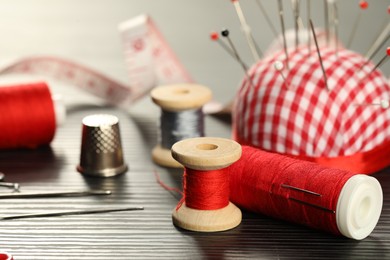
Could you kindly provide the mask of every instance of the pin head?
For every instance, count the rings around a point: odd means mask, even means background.
[[[282,71],[284,69],[284,65],[283,62],[282,62],[278,60],[279,61],[275,61],[274,66],[275,69],[279,71]]]
[[[359,5],[362,10],[369,8],[368,7],[368,2],[366,1],[360,1]]]
[[[390,101],[388,100],[382,100],[381,99],[380,104],[383,109],[386,109],[390,107]]]
[[[388,57],[389,55],[390,57],[390,47],[387,47],[386,53]]]
[[[225,29],[221,31],[221,35],[224,37],[228,37],[229,35],[229,30],[227,29]]]
[[[212,32],[210,35],[211,40],[215,41],[219,39],[219,34],[216,32]]]

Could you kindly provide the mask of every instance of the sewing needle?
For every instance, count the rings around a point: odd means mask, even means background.
[[[49,217],[63,216],[70,215],[79,215],[88,214],[105,213],[112,212],[127,211],[144,210],[144,207],[130,207],[126,208],[119,208],[99,209],[84,210],[76,211],[65,211],[61,212],[45,213],[18,215],[5,217],[1,217],[0,220],[8,220],[19,219],[28,218]]]
[[[0,194],[0,199],[25,198],[39,198],[60,197],[76,197],[81,196],[102,195],[110,195],[112,191],[106,190],[83,190],[82,191],[78,191],[56,192],[52,192],[30,193],[14,193]]]

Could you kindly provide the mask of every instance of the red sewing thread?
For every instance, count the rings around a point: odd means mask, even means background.
[[[201,171],[185,168],[183,179],[183,188],[184,194],[176,209],[179,209],[183,202],[185,202],[186,206],[193,209],[206,210],[214,210],[223,208],[229,204],[229,176],[225,170],[217,170]]]
[[[53,103],[48,86],[44,82],[35,83],[11,86],[0,87],[0,149],[15,148],[35,148],[41,145],[49,144],[53,139],[55,132],[55,115]]]
[[[257,212],[277,218],[338,234],[341,234],[337,227],[335,210],[341,190],[348,179],[356,174],[337,169],[326,168],[317,164],[299,160],[281,155],[270,153],[246,146],[243,146],[241,159],[227,168],[230,176],[230,200],[238,206],[245,208],[251,211]],[[319,194],[320,196],[292,189],[287,187],[296,187]]]

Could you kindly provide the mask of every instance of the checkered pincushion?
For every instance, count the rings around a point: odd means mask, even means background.
[[[274,64],[277,60],[284,61],[284,52],[280,51],[260,61],[249,70],[252,85],[244,78],[236,98],[233,113],[233,133],[236,140],[243,144],[250,145],[274,152],[301,157],[331,157],[348,156],[358,153],[367,152],[384,143],[390,141],[390,110],[375,104],[390,100],[390,85],[378,69],[368,75],[374,66],[370,63],[360,71],[360,67],[367,61],[360,55],[345,49],[340,49],[336,55],[334,48],[322,47],[320,51],[327,77],[327,89],[317,54],[313,46],[309,57],[307,48],[301,47],[296,50],[293,48],[289,50],[289,71],[286,67],[282,72],[286,79],[275,69]]]

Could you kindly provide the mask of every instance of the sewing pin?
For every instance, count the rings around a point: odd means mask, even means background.
[[[310,206],[315,208],[329,212],[334,214],[336,213],[335,210],[329,209],[319,205],[314,204],[304,201],[291,197],[287,198],[294,201],[295,201],[295,202]]]
[[[221,35],[226,38],[230,46],[232,51],[233,51],[234,55],[235,56],[237,61],[239,62],[242,67],[247,78],[247,79],[251,85],[251,87],[254,87],[254,85],[249,75],[248,74],[248,68],[244,62],[243,62],[236,49],[232,41],[229,36],[230,33],[229,30],[225,29],[221,31]]]
[[[370,55],[367,59],[365,63],[361,66],[359,70],[362,70],[372,59],[377,53],[384,45],[390,38],[390,23],[387,27],[387,30],[383,31],[387,33],[387,36],[386,36],[382,39],[379,38],[381,38],[382,35],[377,39],[380,39],[380,40],[380,42],[377,42],[377,41],[374,43],[375,47],[375,49],[370,48]]]
[[[288,54],[286,38],[285,31],[284,14],[282,0],[278,0],[278,4],[279,14],[282,30],[283,41],[283,45],[286,58],[286,65],[288,70],[290,70],[289,63],[289,58]]]
[[[355,105],[362,106],[379,106],[383,109],[388,109],[390,106],[390,101],[388,100],[380,100],[380,102],[378,103],[369,103],[357,104]]]
[[[311,4],[310,6],[311,0],[307,0],[307,25],[308,47],[308,55],[310,55],[311,51],[311,36],[310,25],[309,25],[311,17]]]
[[[334,33],[335,51],[336,57],[338,57],[339,41],[339,18],[337,5],[336,0],[331,0],[333,1],[330,1],[332,6],[332,10],[333,22]]]
[[[247,64],[245,64],[242,60],[237,59],[236,55],[232,50],[232,49],[227,46],[224,42],[220,40],[219,35],[217,32],[212,32],[210,35],[210,37],[212,40],[217,42],[231,57],[235,59],[239,62],[240,62],[244,63],[246,69],[247,68],[248,68]]]
[[[285,184],[281,184],[281,187],[294,190],[306,193],[312,195],[321,197],[322,195],[318,193],[311,191],[303,189],[293,186],[292,186]]]
[[[286,84],[287,88],[289,88],[289,84],[288,86],[286,78],[283,73],[284,66],[282,61],[276,61],[275,60],[274,67],[280,74],[283,79],[285,84]]]
[[[251,52],[256,63],[260,58],[258,51],[261,52],[258,46],[256,46],[253,36],[251,32],[251,29],[247,23],[244,15],[239,2],[238,0],[232,0],[232,2],[234,6],[241,25],[241,29],[243,30],[247,42]]]
[[[10,220],[17,219],[30,218],[49,217],[53,217],[71,215],[79,215],[90,214],[105,213],[112,212],[127,211],[144,210],[144,207],[130,207],[126,208],[118,208],[98,209],[85,210],[73,211],[67,211],[48,213],[40,213],[32,214],[18,215],[5,217],[1,217],[0,220]]]
[[[0,194],[0,199],[11,199],[16,198],[14,199],[23,198],[39,198],[60,197],[76,197],[81,196],[102,195],[110,195],[112,191],[106,190],[85,190],[83,191],[78,191],[56,192],[52,192],[30,193],[18,193],[4,194]]]
[[[276,29],[269,16],[263,5],[261,4],[260,0],[256,0],[256,2],[261,11],[273,33],[275,38],[278,38],[278,34]]]
[[[347,44],[347,48],[349,49],[355,36],[358,26],[359,23],[362,15],[362,11],[368,8],[368,2],[363,0],[359,2],[360,9],[361,9],[355,21],[353,26],[352,31]]]
[[[329,22],[329,15],[328,2],[327,0],[323,0],[324,12],[324,21],[326,36],[326,42],[328,46],[329,44],[330,35]]]
[[[295,39],[295,47],[297,50],[299,43],[299,15],[300,11],[299,9],[300,1],[298,0],[292,0],[292,3],[294,15],[294,21]]]
[[[387,47],[386,54],[384,56],[377,64],[368,74],[367,76],[371,74],[372,73],[384,63],[390,55],[390,47]]]
[[[329,89],[328,85],[326,72],[323,63],[322,58],[320,52],[318,43],[317,38],[315,32],[314,26],[312,20],[310,20],[310,26],[312,31],[315,44],[317,53],[319,58],[320,63],[323,74],[325,84],[328,91],[329,91]]]

